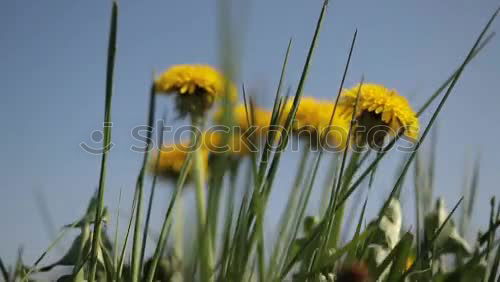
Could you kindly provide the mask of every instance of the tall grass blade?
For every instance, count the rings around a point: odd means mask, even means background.
[[[406,268],[407,262],[411,249],[414,238],[411,233],[406,233],[401,240],[399,246],[396,256],[392,264],[390,271],[388,275],[387,282],[395,282],[400,281],[404,274]]]
[[[9,281],[9,274],[2,259],[1,258],[0,256],[0,271],[5,282]]]
[[[66,234],[67,232],[78,224],[78,222],[74,222],[73,224],[68,227],[65,227],[54,240],[49,246],[37,259],[33,265],[34,266],[31,266],[27,272],[26,277],[29,277],[29,274],[36,270],[39,264],[45,257],[60,241]]]
[[[115,274],[113,275],[116,275],[116,271],[118,267],[118,239],[120,220],[119,221],[120,216],[120,212],[122,196],[122,189],[120,188],[118,200],[118,203],[116,215],[116,225],[114,235],[113,252],[114,250],[113,258],[113,262],[115,270]]]
[[[457,71],[448,88],[444,96],[441,100],[433,114],[420,139],[416,143],[414,149],[409,158],[405,164],[402,171],[395,184],[392,190],[381,211],[381,215],[385,211],[389,204],[389,201],[397,194],[403,180],[410,165],[414,158],[416,153],[428,134],[438,115],[441,111],[448,98],[466,66],[470,60],[485,34],[498,14],[500,8],[497,9],[481,32],[473,46],[469,52],[466,58]]]
[[[358,221],[355,232],[353,238],[357,238],[359,235],[361,231],[366,210],[367,202],[368,204],[368,199],[369,197],[367,196],[364,202]],[[348,254],[346,260],[347,262],[351,262],[355,260],[357,255],[357,251],[359,247],[359,243],[357,246],[356,244],[356,248],[351,249]]]
[[[114,268],[113,258],[109,252],[109,251],[105,245],[101,241],[100,244],[100,249],[102,253],[103,263],[103,265],[105,269],[106,277],[108,281],[113,281],[114,275],[117,272]]]
[[[134,221],[135,210],[137,206],[138,191],[136,190],[134,193],[134,199],[133,197],[131,212],[128,224],[127,229],[124,240],[123,245],[121,249],[120,257],[118,261],[118,264],[116,268],[117,272],[116,277],[117,277],[117,281],[121,281],[122,273],[125,257],[125,251],[126,253],[129,238],[131,229],[132,229],[133,219]]]
[[[335,101],[331,116],[330,115],[329,126],[333,125],[333,121],[337,108],[337,107],[341,94],[345,81],[349,68],[354,48],[357,37],[358,30],[356,29],[353,36],[349,50],[347,61],[345,65],[343,75],[341,81]],[[337,185],[331,189],[331,195],[334,196],[333,201],[331,204],[335,205],[336,198],[338,194],[339,187],[343,172],[343,166],[345,162],[345,157],[346,159],[348,149],[348,145],[347,145],[343,154],[339,175],[337,179]],[[357,105],[359,97],[357,97],[353,116],[353,118],[357,110]],[[347,144],[348,144],[352,133],[349,132],[347,138]],[[351,132],[353,126],[354,118],[351,121],[350,130]],[[326,133],[322,138],[322,142],[326,142]],[[341,231],[337,228],[336,233]]]
[[[334,268],[337,261],[341,258],[346,254],[356,249],[356,248],[361,241],[368,239],[375,229],[369,228],[362,233],[358,235],[360,236],[355,237],[348,243],[342,247],[338,249],[335,253],[328,257],[328,260],[323,263],[317,267],[306,273],[300,273],[294,276],[296,278],[302,278],[302,279],[314,276],[322,272],[326,272]]]
[[[496,230],[500,225],[500,219],[496,219],[498,220],[490,226],[487,232],[486,232],[480,236],[479,240],[478,240],[480,245],[482,245],[486,242],[487,242],[490,237],[496,232]]]
[[[332,194],[330,197],[330,201],[327,214],[323,220],[326,220],[327,224],[321,237],[324,238],[321,245],[320,252],[318,257],[322,259],[325,254],[330,246],[331,241],[330,240],[334,225],[334,214],[336,206],[343,207],[343,205],[337,205],[337,200],[341,191],[341,185],[343,184],[344,176],[344,171],[347,158],[348,150],[347,146],[343,153],[338,179],[334,189],[332,189]],[[353,111],[352,113],[350,127],[347,136],[347,140],[351,140],[353,130],[355,126],[356,121],[355,117],[357,113],[359,100],[360,96],[360,91],[363,85],[364,77],[361,78],[360,86],[357,93]],[[355,161],[354,155],[359,155],[355,151],[352,159],[351,157],[351,161]],[[314,259],[312,265],[316,265]],[[335,231],[336,232],[340,231],[337,228]],[[335,236],[332,238],[336,239]]]
[[[245,243],[247,248],[251,249],[258,237],[256,236],[263,225],[261,215],[265,214],[265,208],[267,199],[271,191],[272,186],[279,164],[281,155],[286,147],[293,120],[295,117],[302,95],[303,88],[307,79],[309,68],[319,35],[324,16],[328,5],[328,0],[324,0],[322,7],[316,26],[299,82],[291,110],[288,114],[283,128],[280,135],[280,141],[272,160],[267,174],[264,178],[267,161],[268,148],[271,144],[275,144],[274,136],[272,133],[267,136],[267,141],[264,150],[260,168],[258,174],[258,179],[254,193],[250,202],[250,209],[247,217],[248,219],[244,225],[253,226],[251,230],[250,241]],[[271,125],[277,125],[279,121],[279,116],[281,111],[274,111]],[[247,259],[244,263],[245,265],[248,261]]]
[[[336,176],[338,175],[338,171],[339,167],[338,164],[339,160],[338,158],[338,154],[334,154],[331,159],[328,166],[327,171],[331,172],[330,176],[326,178],[322,186],[323,188],[320,201],[319,212],[320,217],[324,216],[327,209],[329,196],[332,192],[333,187],[334,189],[334,184],[337,181]]]
[[[316,159],[314,163],[312,172],[309,178],[309,182],[305,189],[302,193],[303,197],[299,200],[298,213],[294,215],[293,219],[295,222],[292,235],[289,240],[287,251],[287,256],[283,258],[279,267],[283,267],[287,259],[291,254],[292,247],[295,239],[297,238],[299,229],[304,219],[304,216],[307,206],[316,178],[320,162],[321,162],[322,156],[323,151],[320,152]]]
[[[399,260],[400,255],[399,255],[401,251],[407,251],[408,245],[411,247],[411,244],[413,240],[413,235],[409,232],[407,232],[391,251],[383,261],[377,266],[375,272],[372,274],[376,281],[377,281],[391,263],[393,263],[393,266],[395,261]],[[394,271],[400,270],[402,269],[394,269]],[[401,256],[405,258],[407,257]],[[392,273],[392,268],[391,271]],[[392,274],[395,275],[397,274]]]
[[[495,282],[495,279],[498,274],[498,272],[500,264],[500,247],[497,247],[497,251],[492,263],[489,271],[489,275],[488,282]],[[500,277],[499,278],[500,280]]]
[[[403,132],[400,132],[397,136],[392,139],[377,156],[372,162],[359,176],[353,183],[340,201],[339,203],[345,202],[358,187],[363,181],[366,176],[370,174],[370,173],[385,156],[389,150],[393,147],[396,142],[401,136]],[[444,90],[449,83],[448,80],[451,82],[456,76],[460,68],[451,75],[449,79],[434,92],[426,103],[430,105],[435,98]],[[479,47],[475,49],[475,55],[490,42],[493,37],[496,33],[492,33],[486,38],[482,41]],[[428,105],[426,107],[425,105],[418,111],[417,116],[419,116],[427,109]],[[469,60],[467,63],[471,61]]]
[[[303,92],[303,88],[307,79],[309,69],[312,59],[316,45],[318,39],[324,16],[326,12],[329,0],[324,0],[322,8],[317,22],[316,27],[309,49],[296,92],[291,110],[287,117],[284,127],[284,133],[286,134],[281,134],[281,140],[279,146],[273,159],[268,173],[266,177],[266,182],[269,188],[271,188],[279,163],[281,155],[285,148],[288,142],[289,133],[291,130],[292,122],[297,112],[300,101],[302,97]],[[265,185],[262,182],[261,185]]]
[[[101,215],[104,207],[104,196],[106,173],[107,158],[111,143],[111,104],[113,92],[113,85],[115,61],[118,14],[118,7],[117,2],[113,1],[112,8],[110,28],[108,47],[107,64],[106,78],[105,103],[103,149],[101,163],[101,168],[98,191],[98,201],[96,209],[96,213],[91,251],[90,272],[89,281],[92,282],[94,281],[97,268],[97,259],[98,250],[102,227],[102,219]]]
[[[415,218],[416,228],[415,232],[416,236],[416,253],[418,257],[420,255],[421,247],[421,220],[422,216],[421,207],[421,195],[422,191],[421,187],[422,179],[422,174],[421,153],[417,152],[415,165],[414,166],[414,181],[415,203]]]
[[[431,96],[421,107],[417,112],[417,116],[420,116],[432,103],[450,83],[458,74],[460,69],[460,67],[454,71],[450,76]],[[474,59],[479,53],[491,40],[496,34],[497,33],[493,32],[488,35],[474,51],[471,56],[467,62],[468,63]]]
[[[282,66],[279,80],[276,92],[275,97],[271,119],[270,127],[279,123],[274,121],[279,121],[280,111],[279,112],[280,107],[279,104],[282,86],[285,78],[286,70],[288,62],[289,54],[291,50],[292,42],[292,38],[290,38],[286,51],[283,62]],[[263,181],[264,176],[267,169],[269,156],[272,149],[271,147],[274,142],[274,138],[275,134],[272,130],[268,135],[263,149],[259,166],[257,180],[255,184],[260,185]]]
[[[167,210],[165,215],[161,230],[159,239],[152,258],[150,267],[146,277],[146,281],[152,282],[154,277],[159,260],[166,244],[171,223],[172,219],[172,212],[174,209],[177,202],[181,196],[184,185],[192,165],[192,157],[193,152],[190,152],[187,159],[185,160],[182,168],[177,182],[177,186],[173,194]],[[198,143],[200,138],[196,138]]]
[[[141,265],[144,265],[144,260],[146,244],[148,235],[152,208],[155,194],[158,175],[154,174],[151,185],[151,189],[147,210],[144,228],[142,249],[141,250]],[[160,151],[163,144],[163,133],[165,130],[166,115],[163,116],[162,122],[162,126],[159,132],[158,141],[158,148]],[[154,117],[155,99],[155,92],[153,88],[151,90],[151,95],[150,99],[151,101],[150,110],[150,114],[151,122]],[[155,171],[158,171],[159,167],[159,162],[160,158],[158,157],[154,165],[155,167]],[[150,128],[150,132],[152,132],[153,128]]]
[[[345,80],[349,67],[357,36],[357,29],[353,36],[346,64],[344,70],[343,76],[340,84],[336,99],[336,102],[332,111],[329,123],[330,125],[332,124],[337,105]],[[310,239],[304,246],[302,250],[297,253],[291,260],[286,267],[284,267],[280,274],[280,278],[283,279],[288,273],[292,267],[301,255],[305,254],[305,249],[313,239]],[[333,181],[331,190],[332,194],[336,191],[334,187],[335,181]],[[326,140],[326,134],[322,139],[322,141]],[[318,231],[313,238],[320,233]],[[328,211],[328,207],[326,212],[325,210],[325,215]],[[287,259],[285,262],[289,260]]]
[[[40,212],[40,215],[49,238],[51,240],[55,237],[57,228],[55,227],[54,223],[53,218],[49,210],[49,207],[47,199],[42,191],[38,190],[33,191],[35,192],[35,197],[37,206]]]
[[[143,252],[145,250],[147,239],[146,237],[141,237],[141,231],[142,209],[144,189],[144,180],[149,154],[152,148],[152,136],[154,123],[155,109],[155,101],[156,99],[154,82],[153,82],[150,89],[150,101],[148,110],[147,143],[142,164],[137,180],[136,186],[136,190],[138,190],[138,194],[134,228],[131,269],[132,282],[138,282],[141,278],[144,257]],[[142,233],[147,235],[147,225]]]
[[[434,250],[434,244],[436,241],[436,240],[441,233],[444,228],[451,218],[463,200],[465,198],[462,196],[448,215],[441,225],[436,231],[430,241],[430,244],[433,248]]]
[[[269,265],[270,265],[267,277],[267,281],[272,281],[278,266],[282,264],[281,262],[284,258],[285,251],[283,250],[283,246],[292,239],[291,234],[291,225],[296,214],[299,197],[303,181],[303,177],[306,170],[306,166],[308,162],[308,158],[310,151],[306,142],[302,150],[302,152],[294,181],[292,185],[292,190],[288,197],[287,204],[280,218],[279,236],[276,242],[275,242]]]

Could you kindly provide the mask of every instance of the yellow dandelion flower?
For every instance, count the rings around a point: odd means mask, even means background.
[[[315,99],[311,97],[303,97],[301,100],[296,113],[295,119],[296,119],[293,125],[294,130],[315,130],[317,125],[319,124],[319,116],[320,108],[319,110],[320,103]],[[293,106],[294,99],[289,99],[285,105],[283,118],[287,117]]]
[[[270,125],[272,113],[263,109],[259,108],[254,108],[252,112],[248,112],[247,116],[247,110],[244,105],[240,104],[234,108],[234,117],[236,124],[243,130],[247,130],[250,126],[248,122],[249,120],[252,125],[262,129],[266,128]]]
[[[177,104],[182,116],[188,113],[202,113],[211,107],[215,100],[221,98],[224,94],[227,81],[223,75],[219,71],[212,67],[207,65],[174,65],[168,69],[155,80],[155,91],[168,94],[175,93],[179,94]],[[237,93],[236,87],[230,82],[229,98],[235,101]]]
[[[189,142],[178,144],[171,144],[162,146],[161,150],[155,153],[149,165],[150,170],[156,175],[168,178],[176,179],[180,174],[182,168],[187,158],[190,151]],[[208,158],[208,151],[202,148],[203,161],[205,169],[207,168]],[[191,172],[191,168],[188,168],[190,174]]]
[[[238,104],[233,109],[233,117],[235,125],[240,129],[241,133],[244,133],[252,126],[256,127],[255,134],[252,136],[261,136],[268,131],[272,113],[263,109],[259,108],[254,108],[253,113],[249,112],[247,113],[247,108],[242,104]],[[216,113],[214,119],[215,123],[220,123],[222,119],[222,110]]]
[[[381,85],[373,84],[363,84],[360,91],[360,84],[350,89],[344,89],[339,104],[343,106],[343,115],[350,118],[352,113],[358,92],[359,90],[359,102],[357,106],[358,110],[355,116],[358,121],[358,125],[363,126],[365,133],[361,142],[377,146],[381,148],[387,134],[394,136],[400,130],[404,130],[404,135],[413,140],[417,139],[419,132],[419,120],[407,99],[399,94],[396,90],[389,89]],[[376,127],[381,130],[372,130]]]
[[[348,133],[350,125],[350,120],[345,118],[341,113],[343,112],[343,105],[337,105],[334,116],[331,123],[330,122],[331,116],[334,110],[335,105],[336,104],[328,101],[320,101],[320,104],[318,108],[318,120],[316,126],[317,135],[322,136],[321,134],[326,134],[326,141],[329,146],[333,145],[337,148],[343,150],[345,149],[348,143]]]
[[[216,131],[205,131],[202,136],[202,145],[204,149],[211,153],[223,153],[227,152],[236,157],[241,157],[249,154],[253,150],[250,143],[249,139],[239,134],[231,134],[228,139],[226,144],[224,144],[223,134]]]
[[[304,132],[315,139],[316,144],[322,134],[326,134],[328,147],[333,145],[336,149],[342,150],[346,147],[347,141],[347,135],[349,127],[349,120],[342,114],[343,110],[341,105],[338,106],[331,124],[330,123],[331,115],[333,111],[335,104],[329,101],[319,100],[312,97],[303,97],[298,107],[293,126],[294,132],[301,136]],[[285,104],[284,113],[282,116],[283,123],[291,110],[293,105],[293,99],[291,99]]]

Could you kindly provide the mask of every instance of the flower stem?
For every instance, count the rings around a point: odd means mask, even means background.
[[[206,168],[203,159],[203,153],[200,146],[201,134],[201,128],[203,124],[203,119],[192,117],[192,124],[196,131],[193,142],[195,146],[193,154],[193,175],[195,186],[198,221],[198,236],[202,255],[200,257],[201,281],[213,281],[212,271],[214,268],[214,261],[212,249],[211,236],[207,229],[207,217],[206,194],[205,188],[206,180],[206,174],[205,172]]]

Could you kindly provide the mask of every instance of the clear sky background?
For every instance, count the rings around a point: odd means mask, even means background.
[[[0,4],[0,121],[2,132],[0,140],[0,177],[2,189],[0,196],[0,255],[8,264],[13,263],[19,246],[23,246],[27,263],[31,263],[49,244],[53,238],[42,218],[36,195],[44,195],[55,228],[71,222],[82,214],[98,182],[100,157],[86,153],[79,147],[80,141],[90,142],[90,132],[101,128],[103,118],[106,50],[111,2],[99,0],[53,0],[49,1],[3,0]],[[381,83],[407,96],[416,108],[445,80],[464,58],[482,28],[499,3],[495,0],[347,1],[331,1],[304,92],[317,97],[328,99],[336,95],[353,31],[358,28],[359,36],[346,86],[356,85],[363,73],[367,81]],[[119,189],[123,191],[123,214],[127,216],[142,156],[128,149],[135,143],[130,136],[131,128],[146,122],[147,94],[153,70],[160,71],[175,63],[206,63],[217,65],[216,1],[168,1],[164,0],[136,1],[122,0],[120,6],[117,62],[113,108],[113,139],[116,144],[110,155],[106,202],[114,213],[117,207]],[[462,194],[466,152],[481,152],[480,192],[477,198],[473,226],[483,226],[487,221],[490,195],[498,195],[500,153],[498,149],[500,93],[497,83],[500,76],[500,38],[494,38],[491,43],[466,70],[439,118],[439,136],[437,156],[436,194],[444,197],[451,208]],[[291,36],[294,40],[286,84],[296,86],[321,5],[321,0],[248,0],[247,8],[237,19],[242,28],[241,82],[258,91],[260,105],[270,108],[286,45]],[[267,226],[271,233],[284,202],[295,171],[298,153],[289,153],[284,159],[271,201]],[[380,167],[368,211],[372,217],[393,183],[398,158],[392,157]],[[153,226],[158,230],[169,193],[167,185],[161,184],[154,210]],[[410,226],[413,215],[412,185],[406,185],[403,197],[405,216]],[[500,22],[495,22],[491,30],[500,30]],[[168,107],[169,100],[163,99],[160,108]],[[428,114],[421,119],[424,126],[430,118]],[[317,201],[320,193],[315,193],[312,201]]]

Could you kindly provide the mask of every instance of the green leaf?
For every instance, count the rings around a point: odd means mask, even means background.
[[[53,267],[58,266],[74,266],[78,264],[78,260],[82,253],[83,255],[90,250],[90,237],[85,237],[82,233],[76,237],[72,243],[70,248],[62,258],[57,262],[47,266],[40,268],[39,271],[43,272],[50,271]]]
[[[392,250],[383,247],[375,244],[368,247],[368,256],[367,260],[373,276],[377,281],[381,281],[385,279],[386,275],[392,276],[392,280],[395,277],[399,278],[405,270],[405,267],[399,267],[403,262],[406,267],[406,260],[408,256],[409,249],[413,241],[413,235],[408,231],[395,246]],[[396,261],[397,265],[393,266]],[[387,268],[391,265],[391,269]]]
[[[450,273],[445,273],[443,281],[446,282],[462,282],[479,281],[483,281],[486,274],[486,269],[486,263],[483,257],[478,254],[478,256],[472,259],[468,262],[462,266],[456,269]]]
[[[353,251],[361,241],[365,240],[370,237],[373,233],[374,229],[373,228],[369,228],[358,236],[354,237],[351,241],[339,249],[334,251],[325,259],[323,264],[317,267],[308,273],[300,273],[295,275],[295,278],[299,278],[302,279],[313,276],[317,274],[326,272],[334,268],[337,261],[341,258],[347,253]]]
[[[452,219],[447,220],[449,217],[450,213],[446,210],[444,200],[440,198],[436,201],[436,206],[434,211],[426,216],[424,221],[425,233],[428,242],[433,242],[436,251],[436,255],[448,254],[450,253],[464,255],[470,255],[473,251],[468,243],[458,232],[458,230]]]
[[[406,269],[407,263],[410,253],[412,245],[414,239],[412,234],[408,232],[403,237],[397,246],[399,247],[394,249],[397,250],[396,255],[392,264],[391,270],[390,270],[387,281],[390,282],[394,282],[398,281],[403,275]]]
[[[489,277],[488,282],[494,282],[496,277],[498,273],[500,262],[500,247],[497,247],[497,251],[494,259],[491,265],[491,267],[489,271]]]
[[[389,249],[393,249],[399,241],[400,237],[400,233],[402,222],[402,214],[400,202],[397,198],[392,198],[389,202],[387,209],[383,213],[380,220],[375,220],[369,224],[376,226],[376,230],[373,237],[369,243],[374,244],[380,245],[385,248]]]

